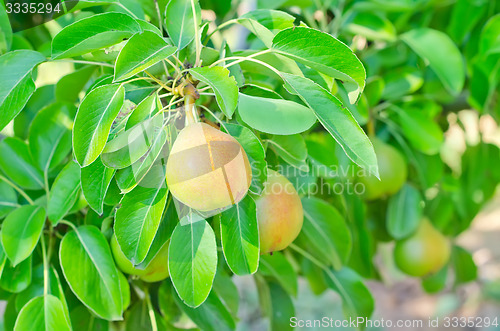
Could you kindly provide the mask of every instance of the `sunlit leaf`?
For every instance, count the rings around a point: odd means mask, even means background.
[[[59,258],[64,276],[74,294],[92,311],[100,317],[109,320],[118,320],[122,319],[122,299],[118,272],[115,266],[108,243],[101,232],[95,226],[82,226],[67,233],[61,241],[59,252]]]
[[[229,266],[234,273],[238,275],[252,274],[257,270],[259,262],[259,242],[258,227],[255,202],[248,194],[245,198],[221,214],[221,238],[224,255]]]
[[[121,13],[110,12],[108,13],[97,14],[84,18],[69,25],[64,28],[56,35],[52,41],[52,58],[65,58],[78,56],[92,51],[111,46],[120,42],[136,33],[142,31],[139,25],[131,16]]]
[[[0,130],[4,128],[10,121],[16,117],[26,104],[29,98],[35,90],[35,85],[31,75],[33,68],[45,60],[45,57],[40,53],[29,50],[16,50],[0,56],[0,80],[2,87],[0,90]]]
[[[17,266],[21,262],[23,261],[31,255],[40,237],[45,220],[45,210],[41,207],[34,205],[26,205],[11,213],[3,222],[1,234],[1,238],[5,253],[11,262],[13,267]]]
[[[122,86],[116,84],[114,85],[107,85],[99,87],[91,91],[85,98],[80,105],[76,116],[73,131],[73,147],[74,153],[79,164],[84,167],[94,162],[101,153],[105,146],[112,125],[124,102],[125,92]]]
[[[212,287],[213,280],[215,276],[217,264],[217,247],[213,230],[206,221],[200,221],[184,225],[178,224],[172,235],[169,250],[169,269],[172,282],[179,296],[186,305],[194,308],[200,306],[207,298]]]
[[[401,36],[402,40],[406,42],[417,54],[425,60],[440,79],[444,85],[452,94],[457,95],[462,89],[464,85],[465,77],[464,61],[458,48],[448,36],[443,32],[427,28],[421,28],[408,31]]]
[[[287,56],[312,68],[337,79],[341,80],[349,93],[349,98],[352,104],[357,100],[364,88],[366,75],[364,67],[360,61],[348,46],[326,33],[316,30],[304,27],[294,27],[282,31],[277,34],[273,40],[272,48],[274,52]]]
[[[222,67],[204,67],[200,68],[194,68],[189,71],[194,78],[206,83],[211,87],[215,94],[218,105],[224,114],[229,118],[231,118],[234,112],[238,102],[238,88],[234,77],[229,76],[229,70]]]
[[[166,29],[170,37],[179,50],[181,50],[187,46],[195,37],[195,29],[194,24],[200,25],[201,21],[201,11],[197,0],[170,0],[167,5],[165,13],[166,21]],[[192,3],[194,4],[196,16],[193,14]]]
[[[161,37],[150,31],[145,31],[135,35],[128,41],[120,52],[117,59],[116,58],[114,80],[119,81],[129,78],[142,71],[150,67],[171,55],[176,51],[176,47],[170,45]]]

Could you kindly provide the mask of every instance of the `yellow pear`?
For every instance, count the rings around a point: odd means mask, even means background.
[[[251,182],[251,168],[246,154],[242,147],[232,136],[228,135],[205,123],[195,123],[187,126],[180,132],[172,147],[167,163],[166,175],[168,187],[175,198],[184,204],[194,209],[205,212],[227,207],[240,201],[246,195]]]

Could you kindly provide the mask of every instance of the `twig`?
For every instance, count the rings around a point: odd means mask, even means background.
[[[202,108],[214,117],[216,121],[220,123],[223,128],[224,128],[227,133],[229,133],[229,131],[222,120],[221,120],[207,107],[203,105],[197,105]]]
[[[109,67],[114,68],[114,65],[108,63],[102,62],[89,61],[77,60],[67,59],[64,59],[60,60],[55,60],[51,62],[67,62],[83,64],[95,65]]]
[[[211,64],[210,67],[212,67],[220,63],[225,62],[229,60],[240,60],[238,61],[232,62],[229,64],[224,66],[227,67],[244,61],[247,59],[248,59],[262,55],[271,52],[271,49],[267,49],[247,56],[245,57],[240,57],[236,56],[224,58],[218,60]]]
[[[200,66],[201,48],[201,36],[199,32],[199,28],[196,15],[196,12],[194,0],[191,0],[191,4],[193,17],[195,33],[195,40],[196,54],[195,67],[199,67]]]
[[[152,331],[156,331],[158,330],[157,323],[153,307],[151,301],[148,287],[146,287],[144,291],[145,293],[145,297],[148,309],[148,311],[152,326]]]
[[[40,240],[41,240],[42,251],[42,255],[44,270],[44,295],[46,296],[48,293],[48,285],[49,277],[48,268],[47,253],[45,243],[44,235],[42,232],[41,236]]]

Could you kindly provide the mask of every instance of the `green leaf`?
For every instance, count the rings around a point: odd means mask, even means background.
[[[366,320],[370,318],[374,309],[374,299],[368,288],[363,284],[362,279],[356,272],[348,268],[344,268],[339,271],[333,271],[329,270],[325,271],[325,278],[328,286],[337,292],[342,299],[343,303],[344,313],[349,317],[355,318],[362,317]]]
[[[497,54],[492,54],[488,56],[477,56],[471,65],[472,76],[471,76],[469,85],[470,93],[468,100],[469,104],[474,108],[478,110],[482,113],[486,113],[494,110],[492,109],[495,105],[495,101],[494,96],[497,94],[495,89],[500,81],[500,67],[497,66],[499,55]],[[498,103],[496,103],[497,111],[498,113]]]
[[[223,252],[229,267],[235,274],[240,275],[252,274],[257,271],[259,263],[259,236],[255,202],[248,194],[245,198],[221,214],[221,237]]]
[[[424,81],[422,75],[422,71],[412,67],[403,67],[401,68],[397,68],[391,71],[384,75],[384,79],[385,85],[381,97],[385,99],[398,99],[406,95],[412,94],[416,91],[423,85]]]
[[[300,235],[310,248],[315,252],[315,256],[319,257],[338,270],[345,264],[350,254],[352,245],[352,241],[350,232],[345,220],[336,208],[319,198],[302,198],[302,204],[304,211],[304,221],[301,234]]]
[[[271,303],[270,330],[292,330],[291,321],[292,317],[296,316],[294,307],[293,302],[288,293],[279,285],[273,282],[269,283],[269,292]]]
[[[154,315],[156,323],[156,327],[153,327],[151,318],[148,311],[144,301],[137,301],[126,311],[126,324],[123,329],[125,331],[156,331],[160,330],[164,331],[169,330],[178,330],[178,328],[173,327],[167,328],[166,322],[160,314],[155,310],[151,311]],[[108,324],[103,325],[102,330],[108,330]]]
[[[113,139],[107,143],[102,153],[101,158],[103,164],[110,168],[121,169],[128,167],[140,159],[150,150],[152,143],[159,139],[161,140],[160,136],[164,135],[163,113],[158,113],[157,115],[140,123],[128,130],[121,132]]]
[[[79,107],[75,120],[73,131],[73,148],[75,156],[79,164],[84,167],[94,162],[104,149],[111,127],[123,104],[125,95],[125,89],[116,83],[115,85],[107,85],[99,87],[91,91],[83,100]]]
[[[229,312],[215,292],[211,291],[204,303],[196,308],[191,308],[183,303],[175,291],[173,291],[172,295],[179,308],[200,328],[207,331],[216,331],[235,330],[236,328],[235,321]]]
[[[262,9],[258,9],[244,14],[235,20],[236,22],[246,28],[264,43],[265,46],[271,48],[272,46],[273,39],[275,35],[271,30],[281,30],[287,28],[292,27],[296,17],[282,11]]]
[[[428,293],[436,293],[442,291],[446,286],[447,279],[448,273],[448,264],[435,274],[434,274],[427,276],[423,279],[422,280],[422,286],[424,290]]]
[[[76,108],[72,105],[68,103],[54,103],[43,109],[36,115],[30,127],[29,136],[29,146],[31,154],[38,167],[46,173],[51,169],[60,164],[67,156],[71,150],[71,136],[72,122],[76,112]]]
[[[346,26],[346,30],[351,33],[356,35],[360,35],[365,37],[369,40],[373,40],[396,41],[396,30],[391,21],[373,13],[367,12],[359,12]]]
[[[45,210],[39,206],[33,205],[25,205],[11,213],[3,222],[1,234],[1,238],[5,253],[11,262],[12,266],[16,266],[30,256],[38,242],[45,220]]]
[[[239,24],[243,26],[247,29],[259,39],[260,39],[265,46],[269,48],[272,46],[272,41],[275,35],[270,30],[260,23],[251,17],[247,17],[242,16],[236,19],[236,21]]]
[[[377,105],[380,101],[382,96],[382,94],[385,88],[385,82],[383,78],[379,76],[374,76],[369,79],[368,78],[367,83],[365,89],[363,93],[366,97],[369,107],[373,107]]]
[[[123,197],[123,195],[120,191],[119,187],[117,185],[116,180],[112,180],[110,186],[109,186],[104,199],[104,203],[105,205],[118,207],[117,205],[118,205]]]
[[[496,53],[500,53],[500,14],[497,14],[489,19],[483,28],[481,33],[480,44],[480,50],[483,55],[487,55]]]
[[[343,43],[326,33],[316,30],[304,27],[294,27],[282,31],[277,34],[273,40],[273,44],[272,48],[275,53],[282,54],[308,66],[318,71],[342,81],[345,87],[349,92],[349,99],[351,103],[355,102],[363,90],[365,85],[366,72],[361,62],[351,50]]]
[[[458,95],[464,86],[465,76],[464,62],[460,51],[450,38],[443,32],[427,28],[421,28],[408,31],[401,36],[402,40],[406,42],[415,52],[427,62],[442,82],[445,87],[454,95]],[[439,52],[435,51],[439,48]]]
[[[260,131],[273,134],[286,135],[299,133],[305,131],[311,127],[316,121],[314,114],[310,109],[292,101],[280,99],[271,99],[251,96],[240,93],[238,109],[240,115],[243,121],[252,127]]]
[[[16,319],[19,312],[19,310],[17,310],[15,306],[15,302],[16,296],[11,296],[6,303],[3,319],[5,330],[13,330],[14,328]]]
[[[131,308],[127,311],[126,316],[126,325],[124,325],[124,331],[133,331],[138,330],[145,331],[170,330],[171,325],[167,325],[166,321],[162,317],[156,310],[153,310],[152,313],[155,317],[156,326],[154,327],[152,324],[152,320],[147,310],[144,302],[140,302],[138,301],[133,304]],[[173,331],[178,329],[172,326]],[[107,330],[107,325],[103,327]]]
[[[342,165],[337,157],[339,146],[328,132],[322,132],[314,135],[309,135],[306,139],[306,143],[309,163],[310,162],[313,174],[317,174],[319,176],[329,178],[342,177],[346,177],[345,171],[341,170],[344,165]],[[351,161],[345,156],[341,155],[345,161]],[[341,150],[340,153],[344,153]]]
[[[176,294],[172,284],[169,280],[164,282],[162,282],[158,290],[158,303],[159,309],[162,314],[167,322],[172,322],[176,321],[180,317],[182,313],[177,305],[176,298],[178,295]]]
[[[226,123],[223,128],[240,143],[247,155],[252,169],[252,182],[250,188],[251,192],[261,192],[267,179],[267,163],[265,159],[265,151],[259,139],[251,130],[246,127],[239,125],[230,123]]]
[[[319,266],[306,259],[302,259],[300,266],[303,275],[307,280],[310,288],[313,293],[318,296],[325,292],[327,290],[327,286],[325,280],[322,270]]]
[[[421,112],[409,111],[404,110],[396,106],[390,107],[397,112],[397,118],[403,132],[406,137],[414,148],[426,154],[431,155],[437,154],[440,150],[444,140],[443,133],[439,125]]]
[[[368,170],[378,177],[378,167],[375,153],[372,144],[367,136],[348,110],[344,107],[340,101],[329,92],[309,79],[284,73],[287,86],[290,92],[299,96],[317,116],[320,122],[333,137],[351,160],[363,168]]]
[[[55,59],[73,57],[97,50],[103,48],[108,47],[123,41],[124,38],[128,38],[141,31],[139,24],[130,16],[120,13],[111,12],[109,13],[96,14],[72,23],[61,30],[52,40],[52,57]]]
[[[19,207],[17,195],[15,191],[11,186],[4,182],[5,181],[0,180],[0,218],[2,218],[9,214],[13,210]]]
[[[157,106],[159,102],[158,98],[158,94],[154,93],[140,102],[130,115],[127,121],[125,130],[128,130],[148,118],[152,117],[158,110],[158,106]]]
[[[115,266],[108,243],[102,233],[95,226],[82,226],[72,231],[68,232],[61,241],[59,253],[60,264],[65,278],[73,292],[81,302],[85,304],[89,309],[100,317],[109,320],[122,320],[122,299],[118,272]]]
[[[34,93],[31,96],[21,112],[19,114],[14,120],[13,124],[14,128],[14,132],[16,136],[22,139],[28,139],[30,124],[40,110],[49,105],[55,100],[55,85],[45,85],[36,89]]]
[[[195,37],[195,24],[199,26],[201,23],[201,10],[197,0],[170,0],[167,5],[165,14],[166,20],[165,26],[168,33],[174,44],[181,50],[187,46]],[[193,15],[192,2],[194,3],[196,17]]]
[[[262,314],[266,317],[270,317],[272,310],[270,293],[268,284],[265,277],[258,273],[253,276],[257,290],[258,297],[258,301]]]
[[[240,88],[240,92],[247,95],[266,98],[275,99],[283,99],[280,94],[279,94],[275,91],[264,87],[253,84],[245,84]]]
[[[230,73],[227,68],[216,66],[218,67],[208,67],[194,68],[190,70],[191,75],[196,79],[201,81],[209,85],[215,93],[217,103],[222,111],[228,118],[232,118],[238,102],[238,88],[235,78],[229,75]]]
[[[144,260],[139,264],[135,266],[138,269],[145,269],[163,247],[165,245],[169,244],[168,240],[169,240],[179,220],[176,210],[175,204],[171,197],[167,202],[163,216],[150,248]]]
[[[42,262],[34,267],[32,271],[32,280],[29,286],[24,290],[16,295],[15,300],[15,304],[16,310],[20,311],[29,301],[36,297],[43,295],[44,289],[44,276],[45,270]],[[49,277],[53,277],[50,274]],[[49,281],[49,285],[53,285],[50,283]],[[49,294],[50,292],[50,286],[49,288]]]
[[[0,142],[0,155],[3,155],[0,159],[0,169],[17,184],[23,188],[36,190],[44,188],[42,173],[33,161],[29,151],[28,145],[24,142],[17,138],[8,137],[1,141]]]
[[[252,55],[254,58],[266,63],[280,72],[285,72],[302,76],[303,74],[297,62],[290,58],[273,52],[266,53],[256,56],[254,55],[259,52],[252,50],[246,50],[238,53],[239,56],[247,56]],[[251,61],[244,61],[239,64],[243,71],[245,71],[246,75],[251,75],[253,81],[255,78],[255,84],[268,88],[273,89],[276,87],[273,81],[275,79],[277,83],[281,81],[280,75],[275,71],[265,66]]]
[[[244,14],[239,18],[250,18],[258,22],[268,29],[271,30],[281,30],[287,28],[292,27],[295,20],[295,17],[283,11],[264,9],[257,9]]]
[[[63,305],[59,299],[52,295],[49,294],[37,297],[28,302],[21,310],[17,318],[14,329],[15,331],[48,330],[46,331],[55,330],[71,330],[70,324],[64,311]]]
[[[2,82],[2,87],[0,90],[0,131],[12,120],[16,117],[26,104],[28,100],[35,90],[35,85],[31,75],[32,69],[45,60],[44,56],[37,52],[29,50],[16,50],[0,56],[0,82]]]
[[[136,104],[140,103],[143,99],[150,95],[157,90],[157,87],[150,82],[143,80],[135,81],[130,82],[125,85],[126,93],[126,99],[127,99]]]
[[[276,153],[279,156],[286,162],[294,167],[295,167],[304,171],[308,171],[310,166],[306,163],[307,153],[307,148],[305,142],[303,138],[299,133],[294,135],[278,136],[271,137],[273,138],[267,141],[271,147]]]
[[[144,32],[136,34],[128,41],[120,52],[116,60],[114,76],[114,81],[119,81],[127,79],[148,68],[159,62],[163,59],[168,57],[176,51],[176,47],[170,45],[161,37],[155,33],[150,31],[144,31]]]
[[[109,322],[99,318],[94,314],[89,311],[83,304],[77,304],[71,311],[70,316],[71,322],[74,330],[87,330],[91,329],[100,330],[108,330],[109,326]],[[81,1],[78,2],[81,3]]]
[[[184,226],[179,223],[176,227],[172,235],[169,250],[169,269],[172,282],[179,296],[183,301],[187,305],[194,308],[200,306],[207,298],[210,292],[215,275],[217,266],[217,247],[213,230],[207,222],[203,220],[195,223],[190,223]]]
[[[158,165],[153,168],[141,184],[124,196],[121,202],[121,207],[117,210],[116,215],[114,229],[120,248],[125,255],[132,263],[136,265],[142,262],[145,258],[153,242],[155,236],[158,230],[168,194],[165,178],[165,169],[163,165]]]
[[[471,254],[466,250],[458,246],[454,246],[452,253],[452,264],[455,270],[455,285],[458,285],[473,281],[477,278],[478,274],[478,269],[475,263]]]
[[[119,1],[117,0],[84,0],[82,1],[78,1],[78,2],[73,8],[72,6],[71,12],[77,11],[78,10],[96,6],[113,4]]]
[[[274,277],[289,294],[295,296],[297,295],[298,285],[298,278],[296,273],[293,267],[283,254],[280,252],[275,252],[271,255],[265,255],[261,256],[259,270],[263,275],[270,276]]]
[[[116,174],[116,179],[118,186],[123,193],[127,193],[133,190],[147,175],[151,169],[155,166],[156,162],[160,162],[166,158],[168,154],[169,146],[167,143],[167,133],[164,128],[151,144],[150,148],[142,158],[130,166],[126,168],[118,170]]]
[[[237,318],[239,309],[239,305],[240,297],[238,290],[232,279],[232,277],[220,268],[219,268],[213,283],[213,290],[219,297],[223,303],[231,313],[233,317]]]
[[[24,290],[29,286],[31,282],[32,272],[32,256],[30,256],[26,259],[18,264],[17,266],[13,267],[8,259],[6,261],[4,256],[4,263],[2,263],[3,267],[0,280],[0,287],[5,290],[14,293],[18,293]],[[2,247],[2,249],[1,255],[5,254]]]
[[[162,36],[162,33],[156,25],[155,25],[157,21],[153,24],[153,19],[151,16],[151,22],[146,21],[142,19],[136,19],[142,30],[143,31],[150,31],[155,33],[160,36]],[[156,9],[154,9],[155,13],[156,15]]]
[[[235,80],[238,87],[239,87],[243,86],[245,82],[245,78],[242,70],[240,65],[238,64],[233,64],[235,65],[232,65],[228,68],[229,72],[229,76],[232,76]],[[225,58],[234,56],[228,44],[224,40],[220,50],[219,60]],[[220,63],[221,67],[226,65],[226,61],[224,61]]]
[[[64,167],[55,180],[53,186],[51,187],[48,205],[48,216],[53,225],[56,225],[70,210],[79,196],[81,185],[80,172],[81,172],[80,168],[76,162],[71,161]]]
[[[423,216],[422,198],[418,190],[406,183],[396,194],[390,197],[387,212],[387,229],[390,235],[397,239],[402,239],[413,233],[417,228]]]
[[[41,263],[33,269],[32,276],[32,281],[30,285],[24,290],[16,295],[15,299],[15,308],[19,311],[32,299],[36,297],[44,294],[45,273],[43,263]],[[66,315],[69,321],[69,314],[67,304],[63,290],[56,269],[53,267],[51,267],[49,272],[48,293],[53,295],[57,297],[61,302]]]
[[[86,66],[61,78],[57,83],[55,92],[57,100],[63,102],[75,103],[79,99],[79,95],[86,85],[93,74],[96,70],[96,66]]]
[[[0,54],[5,53],[10,49],[12,42],[12,30],[6,10],[4,3],[0,3]]]
[[[131,298],[130,287],[130,285],[127,278],[122,272],[118,271],[119,279],[119,283],[121,292],[123,308],[125,310],[129,307]]]
[[[471,36],[477,24],[488,10],[488,0],[480,0],[476,1],[464,0],[457,0],[453,6],[449,20],[449,21],[446,25],[446,31],[454,40],[458,44],[462,44],[465,38]]]
[[[115,170],[107,167],[103,164],[100,158],[99,158],[90,165],[81,169],[81,181],[82,191],[85,198],[90,207],[100,215],[104,214],[103,213],[104,198],[115,173]]]

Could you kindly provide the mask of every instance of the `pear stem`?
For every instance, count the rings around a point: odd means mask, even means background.
[[[191,124],[199,122],[199,121],[197,114],[196,115],[195,99],[189,94],[185,96],[184,105],[186,117],[186,126],[190,125]]]
[[[190,83],[188,83],[183,87],[182,93],[184,96],[184,102],[186,117],[186,126],[195,123],[199,122],[199,118],[196,109],[195,101],[199,98],[199,94],[196,88]]]

